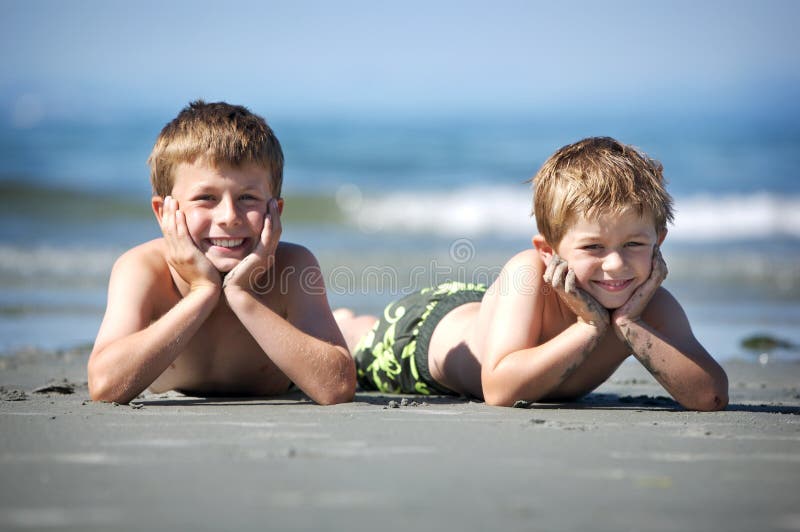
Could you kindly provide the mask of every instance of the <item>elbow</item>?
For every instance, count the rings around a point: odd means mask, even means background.
[[[513,406],[515,401],[511,400],[509,397],[502,394],[488,393],[484,392],[485,397],[484,398],[486,404],[492,406],[499,406],[508,407]]]
[[[88,380],[88,385],[90,398],[92,401],[107,402],[128,403],[124,399],[115,394],[113,389],[108,380],[103,378],[90,376]]]
[[[722,368],[719,368],[719,373],[716,377],[713,385],[709,387],[710,391],[704,405],[702,406],[707,406],[706,411],[719,411],[725,409],[729,403],[729,392],[728,379],[726,374]]]
[[[122,404],[126,404],[131,400],[124,397],[119,393],[118,388],[114,386],[112,380],[97,370],[90,361],[88,369],[88,388],[91,401],[106,402],[114,402]]]
[[[502,380],[496,378],[496,372],[487,371],[482,374],[482,388],[485,404],[492,406],[512,407],[518,400],[524,399],[518,395],[521,395],[510,388],[507,383],[497,382]],[[529,401],[535,401],[538,397],[529,398],[525,396],[524,400]]]
[[[326,388],[315,400],[319,405],[328,406],[352,402],[354,398],[356,389],[356,373],[355,366],[350,356],[339,372],[339,377]]]
[[[348,403],[353,401],[355,393],[355,386],[344,385],[330,389],[316,398],[316,402],[320,405],[325,406],[330,406],[343,403]]]
[[[707,412],[718,411],[725,409],[729,402],[728,385],[727,376],[723,373],[715,381],[704,387],[702,393],[697,394],[692,400],[690,405],[685,405],[686,407],[694,410]]]
[[[700,397],[697,405],[696,410],[701,411],[707,411],[707,412],[724,410],[729,405],[729,398],[727,384],[727,380],[724,387],[714,387]]]
[[[709,393],[697,398],[689,404],[684,406],[690,409],[705,412],[710,412],[723,410],[727,407],[729,399],[727,393]]]
[[[490,392],[484,391],[484,402],[488,405],[492,406],[511,407],[515,405],[519,401],[523,401],[527,403],[537,402],[540,398],[539,396],[525,396],[524,398],[518,395],[512,395],[508,393],[498,392]]]
[[[95,366],[94,358],[90,358],[87,369],[88,377],[88,388],[90,399],[93,401],[106,401],[110,391],[109,389],[108,380],[103,377]]]

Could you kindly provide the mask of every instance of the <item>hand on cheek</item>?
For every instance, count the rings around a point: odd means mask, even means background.
[[[609,323],[609,313],[597,300],[584,290],[579,287],[575,272],[571,269],[566,261],[560,258],[557,254],[553,254],[543,275],[544,282],[553,287],[558,295],[577,316],[579,321],[592,325],[602,330],[606,329]]]
[[[180,211],[178,203],[174,198],[167,196],[163,201],[161,220],[161,228],[167,248],[167,261],[184,281],[189,284],[190,290],[203,286],[218,288],[221,282],[220,274],[197,247],[191,237],[188,228],[184,212]]]
[[[620,338],[624,340],[624,335],[620,328],[625,327],[628,323],[639,321],[643,313],[656,291],[666,278],[668,274],[668,270],[666,264],[660,251],[660,247],[656,245],[653,252],[652,265],[650,274],[647,280],[636,289],[626,303],[614,311],[612,315],[612,321],[614,325],[615,331]]]
[[[280,238],[282,228],[279,209],[277,200],[273,198],[268,203],[267,212],[264,219],[264,224],[258,241],[253,251],[229,272],[226,275],[223,285],[224,289],[242,288],[252,290],[259,288],[256,283],[257,279],[264,275],[274,266],[275,254]]]

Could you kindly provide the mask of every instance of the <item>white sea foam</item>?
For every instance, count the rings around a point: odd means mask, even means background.
[[[530,217],[531,199],[529,191],[523,187],[493,187],[475,186],[452,191],[438,191],[421,194],[405,192],[365,198],[359,208],[348,212],[350,222],[368,232],[387,231],[410,232],[453,237],[461,236],[474,237],[489,235],[530,236],[535,232],[535,220]],[[670,227],[670,239],[685,241],[726,241],[759,238],[800,238],[800,195],[781,196],[774,193],[759,193],[747,195],[701,195],[675,198],[676,217],[674,226]]]
[[[19,280],[28,278],[39,281],[43,279],[71,279],[78,282],[94,279],[99,279],[105,281],[115,260],[121,253],[121,249],[102,247],[78,247],[74,246],[60,247],[52,245],[43,245],[30,248],[18,245],[0,244],[0,277],[12,276]]]

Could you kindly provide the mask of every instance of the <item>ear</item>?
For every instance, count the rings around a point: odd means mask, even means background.
[[[537,251],[545,264],[549,264],[550,261],[554,253],[554,249],[546,240],[542,235],[538,234],[532,238],[532,243],[534,247]]]
[[[151,206],[155,216],[159,223],[161,222],[164,202],[164,198],[160,196],[153,196],[151,199]]]
[[[661,245],[666,237],[668,232],[668,231],[665,227],[663,230],[659,232],[658,237],[658,246],[662,246]]]
[[[278,198],[277,201],[279,213],[282,217],[284,205],[284,199],[282,198]]]

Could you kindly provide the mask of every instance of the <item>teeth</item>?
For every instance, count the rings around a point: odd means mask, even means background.
[[[237,247],[243,243],[244,239],[210,239],[211,243],[215,246],[230,248]]]

